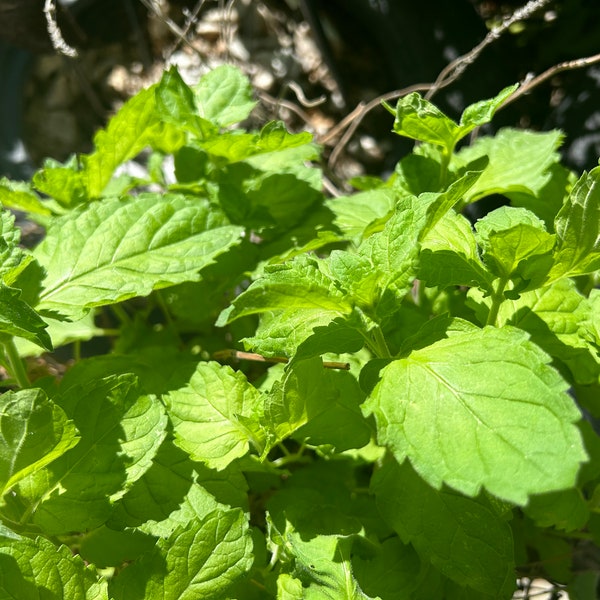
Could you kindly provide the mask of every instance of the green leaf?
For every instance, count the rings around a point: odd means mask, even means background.
[[[424,98],[418,93],[414,92],[400,99],[396,105],[393,131],[398,134],[416,140],[441,146],[451,152],[460,134],[459,126],[434,105]]]
[[[159,449],[150,468],[127,492],[116,505],[108,524],[112,528],[132,528],[156,536],[167,538],[179,527],[216,509],[241,508],[248,511],[247,483],[240,470],[231,466],[221,471],[216,471],[199,464],[194,464],[186,453],[173,444],[172,440],[167,439]]]
[[[547,364],[550,358],[529,340],[524,332],[506,327],[502,329],[488,328],[474,332],[457,333],[391,363],[381,371],[381,380],[363,406],[366,414],[375,414],[379,442],[389,446],[400,463],[408,457],[419,474],[434,487],[439,488],[444,483],[468,495],[477,495],[482,487],[499,497],[520,504],[525,504],[529,495],[567,488],[573,485],[581,462],[587,458],[578,429],[572,424],[580,418],[579,411],[566,391],[568,384]]]
[[[94,138],[95,151],[64,166],[48,160],[43,169],[35,174],[33,180],[35,188],[53,198],[65,207],[71,207],[79,203],[100,198],[118,166],[133,158],[149,145],[160,145],[162,139],[169,137],[164,125],[158,118],[155,99],[155,85],[140,92],[126,102],[110,120],[106,129],[99,131]]]
[[[293,577],[286,573],[281,573],[277,579],[277,600],[302,600],[304,597],[304,589],[300,580]]]
[[[195,467],[193,482],[183,500],[176,510],[170,513],[168,517],[158,522],[148,521],[141,526],[140,530],[162,537],[169,537],[178,526],[185,526],[193,519],[202,518],[210,512],[216,509],[226,510],[230,508],[241,508],[247,513],[249,509],[248,504],[248,486],[245,478],[241,471],[233,465],[222,471],[215,471],[199,465]]]
[[[165,135],[164,126],[159,120],[156,110],[155,93],[155,86],[151,86],[129,99],[110,120],[106,129],[99,131],[94,138],[95,151],[90,155],[82,157],[83,177],[88,198],[92,199],[100,197],[117,167],[133,158],[158,137]]]
[[[416,272],[421,237],[427,226],[428,220],[428,212],[432,206],[440,197],[436,195],[426,199],[407,197],[400,202],[394,214],[386,223],[382,231],[373,234],[360,245],[357,251],[363,262],[362,270],[370,263],[372,271],[365,283],[354,281],[351,270],[346,268],[344,273],[339,273],[341,285],[349,288],[350,294],[361,294],[364,298],[361,302],[355,301],[360,307],[368,310],[372,309],[379,319],[388,319],[399,307],[400,300],[408,293]]]
[[[350,559],[352,540],[338,535],[317,535],[308,540],[304,539],[301,532],[295,530],[292,524],[286,521],[283,527],[278,527],[271,521],[271,537],[279,545],[283,546],[289,560],[293,561],[294,569],[292,574],[304,583],[303,598],[310,600],[365,600],[370,597],[364,594],[352,573],[352,567]]]
[[[30,183],[12,181],[3,176],[0,180],[0,205],[9,208],[22,211],[31,214],[43,215],[45,216],[52,213],[44,204],[39,197],[33,190]]]
[[[376,259],[351,251],[333,250],[327,260],[327,265],[332,275],[348,293],[348,297],[355,305],[368,310],[379,300],[381,279],[385,274],[378,269]],[[364,245],[358,250],[364,249]]]
[[[54,200],[61,206],[68,207],[74,206],[87,200],[87,191],[83,180],[83,176],[80,170],[81,166],[76,157],[72,157],[64,165],[53,159],[46,159],[43,164],[43,167],[35,173],[32,179],[33,187],[40,192],[47,195]]]
[[[78,443],[79,437],[73,422],[69,420],[62,409],[47,398],[44,392],[38,388],[15,392],[9,391],[0,396],[0,483],[2,496],[20,480],[34,472],[41,469],[62,455]]]
[[[252,89],[248,80],[239,69],[229,65],[223,65],[212,70],[201,78],[198,84],[192,87],[198,112],[201,117],[208,120],[221,127],[231,125],[246,119],[256,104],[252,97]]]
[[[341,231],[358,245],[362,238],[364,232],[369,225],[390,213],[401,196],[389,188],[379,188],[348,196],[343,196],[326,200],[326,205],[335,215],[334,223]]]
[[[166,416],[160,402],[155,398],[140,395],[133,376],[111,376],[98,381],[75,384],[65,390],[56,401],[76,425],[81,437],[78,444],[44,469],[22,482],[16,490],[31,521],[50,535],[95,528],[105,522],[111,511],[111,502],[115,500],[149,468],[166,431]]]
[[[301,163],[302,159],[316,158],[316,148],[311,144],[312,136],[307,132],[294,134],[287,131],[284,122],[273,122],[266,124],[259,133],[248,133],[238,130],[234,130],[220,134],[202,142],[202,149],[211,155],[226,159],[230,162],[235,162],[255,157],[251,162],[255,167],[271,171],[286,171],[294,162]],[[287,152],[295,148],[296,152]]]
[[[434,152],[427,153],[425,149],[433,149],[437,150],[437,148],[424,144],[416,147],[412,153],[405,156],[396,165],[392,182],[393,189],[417,196],[424,192],[440,192],[441,166],[438,157],[430,156]]]
[[[490,291],[494,278],[492,274],[487,271],[480,259],[476,241],[471,225],[467,219],[453,211],[449,211],[425,237],[419,259],[419,269],[418,276],[428,287],[437,286],[447,287],[456,285],[471,286],[477,286],[486,291]]]
[[[526,208],[531,211],[544,221],[548,232],[554,232],[554,222],[557,214],[562,207],[571,189],[576,182],[577,178],[574,173],[558,163],[552,163],[547,171],[548,179],[542,186],[536,189],[535,196],[525,192],[504,192],[510,200],[512,206]]]
[[[240,241],[241,228],[224,224],[222,218],[212,213],[207,203],[173,195],[142,194],[127,201],[112,199],[92,204],[54,222],[49,229],[46,239],[36,248],[35,255],[48,272],[40,298],[39,308],[56,311],[73,319],[80,318],[91,307],[114,303],[136,296],[148,295],[152,290],[187,281],[198,281],[200,269],[212,263],[217,256]]]
[[[590,514],[588,503],[579,489],[571,489],[532,496],[523,510],[525,514],[535,521],[539,527],[554,527],[567,531],[574,531],[583,528],[588,521]]]
[[[123,531],[119,531],[102,526],[86,534],[81,540],[78,550],[79,556],[88,563],[92,563],[98,568],[114,567],[118,568],[138,558],[141,554],[152,550],[156,543],[156,538],[134,529]]]
[[[286,479],[281,489],[275,491],[270,497],[267,504],[269,515],[278,528],[282,529],[287,521],[307,539],[316,535],[357,534],[365,527],[374,535],[387,536],[391,531],[386,527],[382,528],[373,497],[357,493],[357,485],[355,467],[350,460],[339,459],[327,461],[315,461],[302,468],[294,469]],[[319,510],[315,511],[317,505]]]
[[[559,157],[556,151],[562,140],[562,133],[558,131],[539,133],[508,128],[500,130],[494,137],[481,137],[471,146],[461,149],[453,160],[458,165],[466,165],[482,157],[488,157],[489,163],[478,180],[466,195],[466,202],[473,202],[483,197],[494,194],[506,194],[517,192],[537,196],[552,177],[551,167],[556,163]]]
[[[280,153],[285,150],[307,146],[312,142],[313,136],[308,132],[290,133],[287,129],[284,121],[271,121],[264,126],[260,131],[256,143],[256,147],[260,154]],[[273,169],[280,165],[276,163],[268,162],[269,168]],[[316,150],[315,146],[309,146],[312,151]],[[275,155],[268,157],[261,158],[275,158]],[[264,168],[265,164],[259,159]]]
[[[401,465],[391,462],[374,475],[371,487],[376,496],[379,509],[384,519],[394,528],[405,543],[412,543],[421,558],[429,561],[446,576],[463,586],[467,586],[478,593],[489,594],[498,599],[510,599],[514,590],[515,583],[512,534],[507,523],[490,502],[483,497],[467,498],[453,491],[443,489],[437,490],[426,484],[407,463]]]
[[[111,580],[110,593],[115,600],[144,600],[148,598],[160,598],[164,600],[220,599],[226,597],[227,589],[242,577],[252,566],[252,542],[246,517],[240,509],[215,510],[180,527],[167,539],[159,539],[156,548],[125,569]]]
[[[218,187],[215,199],[233,223],[240,224],[257,231],[262,236],[271,237],[297,225],[310,207],[321,201],[322,197],[320,172],[316,169],[304,166],[303,161],[315,158],[315,153],[311,146],[304,146],[275,153],[285,164],[271,171],[269,165],[260,164],[256,165],[250,162],[264,162],[272,154],[254,156],[243,162],[229,164],[216,175]]]
[[[156,527],[167,519],[181,506],[194,482],[195,475],[194,466],[188,454],[173,444],[172,439],[166,438],[158,449],[151,466],[130,488],[124,496],[118,500],[107,525],[116,529],[131,528],[139,528],[149,533],[162,535],[165,528],[170,536],[174,527]]]
[[[410,599],[419,582],[416,576],[421,567],[419,557],[412,546],[403,544],[398,537],[389,537],[378,546],[375,556],[364,558],[358,555],[352,556],[353,573],[365,593],[373,597],[387,598]]]
[[[31,260],[31,256],[19,246],[20,238],[20,229],[14,226],[15,217],[9,212],[4,210],[0,210],[0,280],[4,282],[7,286],[13,285],[18,276],[29,263]]]
[[[574,276],[592,272],[600,269],[600,167],[597,167],[588,173],[584,173],[574,187],[565,203],[555,219],[556,243],[554,250],[554,265],[549,274],[549,280],[553,281],[561,277]]]
[[[0,597],[31,600],[42,598],[67,598],[75,600],[108,600],[108,596],[106,580],[99,578],[94,566],[86,566],[81,558],[73,554],[69,548],[62,545],[58,547],[43,538],[29,539],[24,537],[15,539],[0,536]]]
[[[469,170],[451,184],[444,192],[438,193],[424,193],[419,196],[419,202],[426,205],[427,222],[426,226],[420,233],[421,238],[425,237],[451,209],[460,203],[469,190],[476,183],[482,172],[481,170]]]
[[[460,122],[461,130],[461,138],[471,132],[474,128],[479,127],[491,121],[496,111],[518,88],[518,84],[507,87],[500,91],[498,95],[494,98],[477,102],[466,107],[462,113]]]
[[[457,333],[477,333],[480,329],[470,322],[456,317],[451,317],[447,312],[427,320],[417,329],[415,333],[404,338],[398,354],[398,358],[404,358],[415,350],[428,347],[438,341]],[[363,373],[360,374],[362,380]],[[391,361],[387,360],[386,364]]]
[[[244,346],[266,356],[279,356],[290,357],[294,356],[300,346],[339,318],[338,313],[318,308],[303,308],[297,309],[293,308],[288,310],[283,309],[267,313],[262,313],[259,324],[254,335],[243,339]],[[317,354],[321,354],[320,349]]]
[[[272,446],[288,437],[293,436],[312,445],[333,445],[338,452],[353,448],[358,448],[367,444],[371,435],[371,429],[360,412],[359,405],[364,397],[354,377],[349,372],[337,372],[324,368],[320,359],[314,358],[307,360],[294,362],[288,370],[281,384],[275,386],[265,403],[265,416],[266,425],[273,433]]]
[[[546,231],[543,221],[527,209],[504,206],[489,213],[477,222],[475,226],[483,260],[488,269],[498,277],[505,279],[520,277],[525,280],[528,286],[542,285],[545,268],[540,259],[549,259],[554,243],[554,236]]]
[[[412,93],[399,100],[396,106],[395,113],[394,132],[416,140],[437,145],[443,147],[448,154],[453,150],[457,142],[477,127],[489,122],[500,105],[515,91],[518,86],[514,85],[503,89],[495,98],[480,101],[467,107],[461,115],[460,126],[448,117],[434,105],[416,93]]]
[[[199,363],[187,386],[168,394],[165,398],[168,414],[174,428],[176,444],[190,454],[192,459],[204,463],[213,469],[223,469],[235,459],[245,455],[251,446],[260,453],[264,446],[264,435],[258,420],[262,412],[262,400],[260,392],[249,383],[241,372],[235,372],[230,368],[213,362]]]
[[[528,332],[535,343],[551,356],[560,360],[569,368],[576,382],[583,384],[590,384],[596,382],[600,371],[600,362],[593,347],[584,335],[584,328],[595,313],[590,303],[577,289],[575,282],[569,279],[562,279],[553,284],[530,292],[523,293],[518,300],[507,300],[500,307],[498,325],[512,325]]]
[[[47,325],[41,318],[36,311],[20,298],[21,294],[20,290],[8,287],[0,282],[0,333],[24,338],[36,344],[45,350],[52,351],[52,343],[47,331],[46,332]]]
[[[596,348],[600,348],[600,289],[594,289],[590,292],[588,300],[591,308],[591,313],[589,318],[586,323],[583,324],[583,331],[582,333],[590,343],[595,344]]]
[[[198,116],[192,89],[184,82],[176,68],[172,66],[168,71],[164,73],[155,91],[156,101],[156,112],[163,120],[191,132],[201,139],[216,135],[219,130],[211,122]]]
[[[350,313],[352,307],[345,298],[345,294],[337,287],[335,281],[322,272],[319,260],[305,256],[299,256],[289,263],[267,266],[263,277],[253,282],[247,290],[235,298],[231,306],[222,312],[217,321],[216,326],[223,326],[243,316],[278,310],[294,310],[298,316],[302,318],[300,311],[305,309],[318,311],[331,314],[331,319]]]
[[[418,240],[431,215],[431,208],[443,197],[437,195],[426,199],[406,198],[392,217],[385,223],[383,230],[372,234],[355,252],[333,251],[328,259],[320,261],[304,256],[284,265],[267,266],[265,276],[254,283],[220,315],[217,325],[223,325],[241,316],[279,310],[283,311],[263,318],[256,336],[247,340],[256,348],[257,342],[264,348],[269,348],[268,341],[262,346],[261,340],[272,339],[271,348],[289,348],[292,335],[297,345],[307,339],[317,327],[326,326],[335,319],[351,313],[353,306],[376,313],[378,318],[389,318],[409,289],[414,276],[419,247]]]
[[[104,336],[104,330],[96,326],[94,319],[95,315],[91,311],[83,319],[73,322],[60,321],[47,317],[44,319],[47,325],[46,331],[50,338],[52,345],[51,347],[57,348],[76,341],[81,342],[88,341],[96,336]],[[41,353],[40,346],[34,342],[22,338],[14,341],[21,357],[36,356]]]
[[[340,354],[349,353],[356,353],[364,346],[365,340],[359,328],[353,327],[351,321],[343,319],[335,319],[326,326],[314,327],[312,334],[301,343],[296,346],[296,351],[294,355],[294,360],[301,360],[318,356],[328,353]]]

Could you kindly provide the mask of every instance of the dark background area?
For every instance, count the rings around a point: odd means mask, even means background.
[[[161,28],[143,0],[64,0],[57,19],[67,42],[78,49],[80,58],[57,57],[47,34],[42,0],[0,0],[0,174],[26,179],[45,155],[64,160],[70,153],[90,151],[92,136],[127,93],[110,89],[105,83],[114,64],[137,74],[161,63],[170,45],[191,46],[204,16],[226,5],[218,0],[201,2],[180,0],[163,3],[164,17],[179,27],[192,23],[183,42],[163,23]],[[433,81],[447,64],[479,43],[496,23],[526,2],[496,2],[489,0],[429,0],[423,4],[397,0],[238,0],[240,19],[236,25],[248,48],[250,58],[267,45],[269,19],[288,32],[297,32],[302,23],[320,54],[320,61],[329,74],[323,78],[299,69],[276,73],[267,93],[279,99],[298,101],[287,85],[294,78],[309,98],[325,94],[326,101],[317,110],[333,126],[359,103],[394,89]],[[455,119],[468,103],[495,95],[501,88],[543,71],[560,62],[597,54],[600,50],[600,3],[596,0],[555,0],[489,45],[456,82],[436,93],[432,100]],[[543,130],[559,127],[566,133],[563,155],[567,164],[576,170],[589,169],[597,164],[600,153],[600,65],[558,74],[498,113],[492,127],[508,125]],[[348,146],[348,155],[368,173],[381,173],[411,147],[390,135],[390,115],[378,107],[364,121],[359,132],[374,140],[381,152],[363,152],[358,144]],[[55,125],[53,141],[50,115],[46,120],[43,108],[34,109],[37,100],[56,92],[54,80],[38,76],[49,63],[56,72],[66,71],[74,98],[65,103],[67,108]],[[268,48],[291,61],[303,48],[293,45],[289,49],[273,43]],[[306,124],[296,122],[291,114],[289,126],[299,128]],[[233,56],[233,62],[244,63],[244,57]],[[228,41],[224,32],[220,45]],[[302,55],[294,58],[302,64]]]

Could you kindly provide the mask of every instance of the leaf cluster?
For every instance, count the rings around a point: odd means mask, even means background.
[[[465,145],[466,135],[490,120],[515,87],[467,108],[457,123],[415,93],[393,106],[394,132],[420,142],[388,178],[349,196],[326,199],[322,193],[319,150],[308,133],[291,133],[279,122],[251,132],[241,127],[254,105],[250,84],[237,69],[224,65],[189,87],[174,69],[126,103],[95,139],[95,151],[62,164],[48,160],[28,184],[0,181],[0,338],[7,377],[0,401],[0,589],[7,598],[56,597],[108,600],[211,598],[346,599],[511,598],[518,573],[543,576],[574,589],[583,585],[571,552],[577,542],[598,543],[599,438],[593,427],[600,416],[600,294],[600,167],[578,177],[559,164],[560,132],[537,133],[508,129]],[[46,228],[44,240],[29,251],[19,246],[19,232],[8,208],[22,210]],[[53,349],[73,352],[66,374],[35,375],[22,359],[39,356],[47,365]],[[473,222],[467,216],[480,199],[500,194],[506,205]],[[117,169],[144,151],[148,177],[136,178]],[[92,345],[110,341],[109,352]]]

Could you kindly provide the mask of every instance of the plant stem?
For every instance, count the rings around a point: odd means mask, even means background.
[[[79,361],[81,358],[81,340],[76,340],[73,344],[73,356],[75,361]]]
[[[271,461],[271,465],[277,468],[283,467],[289,464],[298,463],[306,463],[311,462],[312,458],[304,453],[306,447],[305,443],[301,445],[296,452],[292,453],[281,443],[277,445],[282,451],[284,455],[276,459]]]
[[[24,364],[18,352],[12,337],[5,337],[3,341],[4,348],[8,363],[13,376],[20,388],[26,388],[30,386],[30,382],[25,369]]]
[[[442,153],[440,168],[440,191],[445,190],[447,184],[448,172],[448,168],[451,156],[451,151],[444,149]]]
[[[373,331],[373,338],[371,347],[378,358],[390,358],[391,354],[384,336],[382,332],[380,327],[376,327]]]
[[[491,296],[492,303],[490,308],[486,322],[486,326],[496,326],[496,322],[500,306],[504,300],[504,291],[509,280],[505,278],[499,278],[497,286]]]
[[[155,291],[155,297],[158,305],[162,312],[165,318],[165,320],[168,326],[172,327],[174,322],[172,317],[168,306],[160,290]]]
[[[110,305],[110,308],[117,317],[122,324],[126,324],[132,322],[129,316],[122,306],[118,304]]]

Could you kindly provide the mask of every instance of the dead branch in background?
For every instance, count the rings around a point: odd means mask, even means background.
[[[531,0],[525,5],[515,10],[512,14],[508,16],[497,26],[492,28],[485,38],[471,50],[465,54],[457,58],[450,63],[441,71],[433,85],[424,98],[430,99],[438,90],[459,78],[464,72],[480,55],[485,48],[493,43],[497,40],[516,23],[528,19],[536,12],[543,8],[553,0]]]
[[[534,13],[547,6],[553,0],[530,0],[526,5],[516,10],[490,31],[483,40],[467,53],[458,57],[447,65],[440,73],[434,83],[422,84],[417,84],[383,94],[366,103],[362,102],[348,115],[324,135],[318,138],[319,142],[325,144],[341,135],[328,160],[328,168],[333,169],[346,146],[367,114],[384,102],[400,98],[416,91],[427,91],[425,98],[429,99],[441,89],[457,80],[465,71],[480,55],[483,50],[498,39],[516,23],[530,18]],[[599,61],[598,54],[592,57],[570,61],[556,65],[541,75],[523,83],[521,88],[506,101],[503,106],[514,100],[535,87],[556,73],[572,69],[584,67]]]
[[[364,118],[370,111],[379,106],[384,102],[394,100],[417,91],[424,91],[430,89],[433,84],[415,84],[410,86],[383,94],[366,103],[359,103],[356,108],[337,125],[325,134],[317,139],[318,142],[323,144],[336,137],[345,129],[347,129],[336,144],[329,158],[328,165],[330,169],[333,169],[345,147],[352,137]]]
[[[413,92],[426,92],[424,97],[429,100],[439,91],[459,79],[465,72],[480,56],[483,50],[495,42],[515,24],[531,18],[534,14],[548,6],[553,0],[530,0],[523,6],[518,8],[490,30],[483,40],[469,51],[450,62],[431,83],[419,83],[385,93],[376,97],[369,101],[362,101],[340,121],[324,133],[315,135],[318,143],[331,146],[332,150],[327,162],[328,168],[333,172],[343,152],[366,116],[383,102],[397,100]],[[520,88],[503,103],[502,108],[515,101],[555,75],[565,71],[583,68],[600,62],[600,53],[592,56],[563,62],[557,64],[535,77],[530,76],[521,82]],[[261,101],[275,108],[284,108],[295,114],[310,128],[312,123],[311,115],[305,110],[318,105],[324,99],[308,100],[299,86],[294,82],[286,84],[295,94],[297,102],[274,97],[264,91],[258,94]],[[188,35],[206,1],[199,0],[192,10],[188,12],[183,29],[163,13],[160,0],[140,0],[148,10],[160,18],[170,30],[177,40],[175,47],[182,43],[197,51],[189,41]],[[227,12],[232,9],[235,0],[218,0],[220,7]],[[54,6],[53,0],[45,0],[47,5]],[[227,42],[230,36],[224,30],[223,34]]]
[[[519,88],[510,96],[503,103],[500,108],[503,108],[525,94],[530,92],[535,87],[541,84],[555,75],[562,72],[584,68],[600,62],[600,53],[591,56],[572,60],[559,63],[548,69],[539,75],[523,82]]]
[[[213,353],[212,358],[217,361],[236,360],[244,360],[275,364],[287,364],[290,360],[286,357],[281,357],[277,356],[273,357],[266,357],[260,354],[241,351],[230,349],[222,350]],[[350,370],[350,364],[345,362],[327,361],[323,361],[323,367],[329,369],[346,370]]]
[[[43,11],[45,16],[47,25],[46,28],[53,48],[59,53],[69,57],[74,58],[78,56],[77,51],[66,42],[63,37],[56,18],[56,5],[54,0],[45,0]]]

